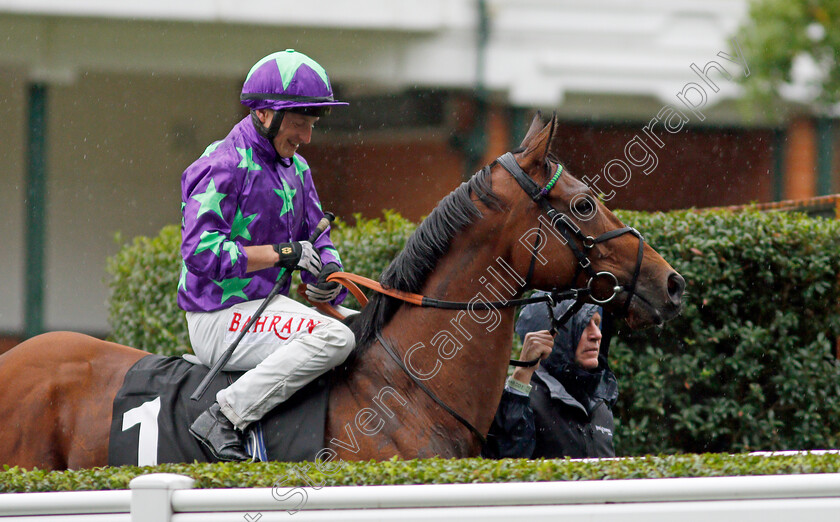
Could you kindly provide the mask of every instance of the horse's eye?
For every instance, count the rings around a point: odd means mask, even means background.
[[[594,207],[592,202],[589,197],[580,197],[575,203],[575,209],[579,215],[589,215],[594,211]]]

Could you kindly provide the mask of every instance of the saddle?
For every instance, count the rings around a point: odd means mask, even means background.
[[[110,432],[108,465],[149,465],[180,462],[212,462],[216,460],[208,450],[189,433],[189,427],[199,415],[213,404],[217,392],[232,383],[245,372],[219,372],[199,401],[191,400],[190,396],[210,370],[190,354],[180,357],[151,354],[139,360],[126,374],[123,385],[114,399]],[[246,430],[246,449],[256,460],[295,461],[313,460],[323,446],[330,377],[332,372],[328,372],[300,390]],[[349,323],[355,318],[355,310],[327,305],[317,307],[321,312]],[[297,291],[305,296],[305,284]]]
[[[191,400],[190,395],[208,372],[209,368],[181,357],[151,354],[139,360],[127,373],[122,387],[114,399],[110,435],[108,465],[150,465],[173,462],[212,462],[216,460],[188,431],[189,427],[199,415],[213,404],[216,393],[236,380],[243,372],[222,372],[213,380],[208,392],[198,401]],[[323,445],[327,403],[329,390],[329,372],[307,385],[246,430],[247,440],[246,449],[257,460],[297,461],[312,460]]]

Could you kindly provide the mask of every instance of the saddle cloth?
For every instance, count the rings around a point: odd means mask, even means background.
[[[189,398],[209,370],[206,366],[191,363],[180,357],[168,357],[152,354],[139,360],[126,374],[123,385],[114,399],[110,435],[108,464],[113,466],[126,465],[149,465],[179,462],[211,462],[216,460],[208,450],[189,433],[189,427],[199,415],[213,404],[217,392],[235,380],[243,372],[220,372],[200,400],[194,401]],[[323,447],[326,412],[329,389],[329,372],[304,387],[258,422],[253,423],[247,430],[248,439],[247,450],[258,460],[296,461],[312,460]]]

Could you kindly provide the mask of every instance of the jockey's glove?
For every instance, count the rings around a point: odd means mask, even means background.
[[[319,255],[310,242],[306,241],[275,244],[272,246],[279,256],[279,260],[274,267],[283,267],[289,270],[296,269],[306,270],[317,277],[321,271],[322,263]]]
[[[309,300],[313,302],[329,302],[337,297],[341,290],[341,285],[336,282],[328,282],[327,277],[331,274],[342,270],[340,266],[334,262],[330,262],[324,266],[318,275],[318,282],[314,285],[307,285],[306,295]]]

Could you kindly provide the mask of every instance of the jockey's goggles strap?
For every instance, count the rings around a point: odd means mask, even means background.
[[[406,367],[402,360],[388,343],[383,338],[380,331],[376,331],[376,338],[388,354],[410,379],[419,387],[437,404],[470,430],[481,442],[482,446],[486,444],[485,436],[467,420],[446,404],[440,399],[420,380]]]

